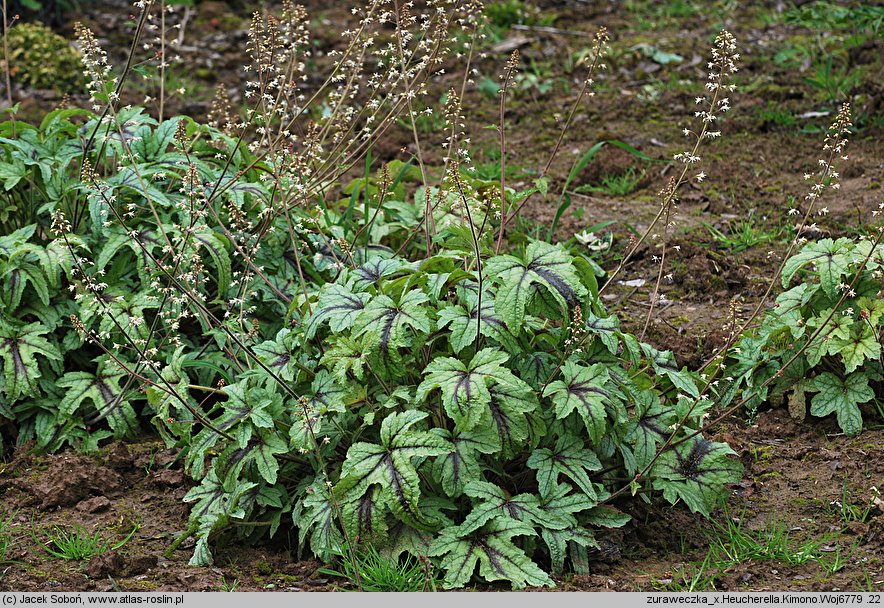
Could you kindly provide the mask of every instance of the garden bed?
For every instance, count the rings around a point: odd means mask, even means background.
[[[573,243],[574,235],[604,224],[594,235],[611,239],[611,246],[593,257],[611,271],[633,234],[642,233],[661,206],[657,193],[676,169],[669,161],[683,147],[682,129],[691,122],[710,39],[724,26],[738,38],[744,63],[721,136],[703,151],[704,180],[692,179],[680,192],[661,291],[665,297],[645,323],[659,268],[653,249],[642,249],[601,300],[607,310],[620,316],[621,326],[658,348],[673,351],[679,364],[696,370],[727,341],[729,328],[759,305],[770,306],[778,291],[761,301],[795,231],[790,199],[802,199],[808,186],[802,174],[816,170],[825,129],[835,116],[837,101],[852,99],[857,127],[849,136],[849,159],[841,163],[841,190],[828,195],[815,237],[837,237],[867,231],[882,195],[884,146],[881,42],[872,38],[842,54],[824,71],[828,38],[849,35],[844,25],[787,19],[788,8],[775,3],[612,3],[554,2],[534,13],[513,1],[501,3],[501,17],[464,106],[474,159],[481,170],[499,174],[496,131],[484,127],[497,123],[497,96],[492,90],[512,49],[521,50],[523,69],[506,105],[508,185],[518,190],[530,187],[558,135],[560,124],[581,85],[582,72],[574,66],[600,24],[612,31],[610,66],[598,79],[595,96],[578,109],[562,149],[550,171],[550,192],[562,188],[573,164],[599,141],[619,141],[655,160],[645,160],[617,145],[604,145],[570,185],[571,203],[557,223],[555,241]],[[745,468],[742,482],[732,487],[727,509],[714,512],[712,521],[659,500],[614,502],[634,519],[625,527],[598,535],[601,548],[589,554],[590,575],[556,577],[556,590],[741,590],[884,590],[884,506],[874,488],[884,488],[884,428],[869,405],[863,434],[845,437],[833,418],[794,421],[780,404],[764,404],[758,412],[736,411],[707,434],[732,446]],[[175,455],[155,435],[132,442],[114,442],[93,454],[33,455],[22,445],[0,465],[0,492],[12,541],[0,570],[0,589],[42,590],[329,590],[352,585],[319,570],[324,564],[299,556],[297,535],[285,520],[273,539],[250,547],[217,545],[212,568],[186,566],[194,548],[191,540],[164,556],[177,535],[187,529],[190,507],[181,500],[193,485]],[[206,120],[217,84],[229,89],[233,103],[239,103],[248,16],[243,7],[205,1],[187,12],[180,63],[172,69],[183,96],[172,93],[164,112]],[[113,544],[134,533],[121,547],[82,562],[51,559],[41,547],[56,526],[97,530]],[[133,29],[128,3],[108,3],[96,9],[85,3],[79,18],[94,28],[119,66]],[[334,46],[348,16],[342,8],[307,2],[320,51]],[[538,198],[525,206],[521,222],[507,236],[546,230],[556,218],[557,207]],[[415,150],[410,128],[399,124],[372,151],[382,160],[407,159]],[[57,93],[21,90],[21,118],[35,120],[63,102]],[[428,167],[441,162],[445,132],[429,121],[421,134]],[[456,70],[431,82],[428,103],[460,80]],[[139,104],[147,92],[136,83],[125,101]],[[508,589],[509,585],[479,585],[482,590]],[[740,559],[725,560],[724,547]]]

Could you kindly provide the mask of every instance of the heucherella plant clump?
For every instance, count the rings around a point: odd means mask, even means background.
[[[881,225],[857,240],[845,237],[809,241],[805,235],[819,233],[819,227],[811,220],[828,215],[828,209],[820,204],[825,190],[839,190],[837,163],[847,159],[847,135],[851,126],[849,104],[843,104],[825,137],[818,175],[805,174],[805,180],[813,182],[804,198],[806,207],[803,213],[795,206],[789,214],[802,217],[795,239],[779,269],[783,288],[802,280],[777,297],[773,308],[765,314],[759,326],[743,336],[731,356],[724,402],[740,395],[739,403],[755,412],[763,402],[786,403],[793,417],[803,420],[807,414],[822,417],[834,414],[841,429],[847,435],[858,435],[863,429],[862,406],[873,412],[872,404],[881,400],[884,377],[884,354],[881,346],[884,317],[882,270],[884,266]],[[872,214],[876,218],[884,206],[883,202]]]
[[[453,92],[446,113],[453,120],[445,180],[429,188],[420,169],[390,162],[371,180],[360,179],[343,191],[373,191],[356,223],[352,196],[322,210],[328,235],[316,230],[325,246],[300,261],[302,270],[328,277],[324,284],[295,289],[288,312],[293,323],[251,348],[257,360],[222,389],[209,425],[177,424],[178,415],[157,417],[168,435],[188,446],[184,466],[201,483],[185,497],[194,504],[189,533],[197,538],[193,564],[211,562],[210,540],[240,519],[265,521],[271,534],[291,517],[304,548],[325,559],[363,542],[377,547],[391,560],[406,552],[436,559],[448,588],[467,584],[477,569],[484,580],[508,580],[515,586],[552,584],[549,572],[585,571],[597,529],[624,525],[629,517],[609,503],[615,494],[661,491],[666,498],[707,514],[725,494],[726,484],[737,481],[740,468],[728,446],[703,438],[701,428],[713,401],[699,390],[699,376],[676,366],[674,357],[625,333],[601,305],[592,264],[558,245],[535,241],[508,253],[496,253],[500,232],[486,228],[501,220],[492,202],[501,190],[461,172],[459,101]],[[169,369],[169,377],[181,379],[181,365]],[[418,241],[429,230],[436,231],[431,243]],[[418,183],[413,196],[403,182]]]

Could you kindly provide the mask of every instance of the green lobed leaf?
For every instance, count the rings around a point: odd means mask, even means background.
[[[548,549],[553,573],[557,575],[562,575],[564,571],[564,564],[568,551],[569,542],[585,549],[600,547],[592,531],[582,527],[574,526],[563,529],[555,529],[543,528],[540,533]]]
[[[116,437],[136,437],[139,431],[137,416],[129,401],[124,394],[120,384],[129,375],[108,360],[107,358],[102,358],[95,373],[79,371],[69,372],[57,380],[57,386],[67,389],[59,405],[59,411],[66,416],[73,416],[85,400],[90,400],[100,416],[106,418]]]
[[[283,328],[277,334],[273,340],[265,341],[253,347],[255,353],[263,363],[269,367],[282,379],[290,382],[294,380],[295,373],[290,348],[287,342],[287,338],[291,333],[288,328]]]
[[[424,401],[429,393],[436,388],[441,390],[444,410],[461,431],[467,431],[475,427],[480,421],[491,404],[492,397],[488,386],[494,385],[517,392],[530,392],[530,388],[512,374],[504,365],[508,359],[508,355],[494,348],[486,348],[475,354],[468,364],[450,357],[437,357],[423,371],[424,381],[418,386],[415,399],[419,402]]]
[[[845,368],[845,372],[849,374],[855,371],[867,360],[878,360],[881,354],[881,344],[872,326],[868,324],[863,324],[858,332],[854,332],[849,339],[838,344],[838,353],[841,357]]]
[[[217,288],[217,298],[223,299],[232,282],[232,273],[230,257],[227,249],[229,244],[226,236],[212,230],[205,225],[192,232],[192,237],[202,250],[207,251],[217,270],[216,282]]]
[[[344,538],[338,526],[338,522],[334,503],[325,482],[321,478],[317,478],[312,485],[308,486],[306,496],[293,511],[293,520],[299,531],[299,541],[302,546],[308,536],[312,552],[321,559],[328,561],[342,550]]]
[[[373,484],[367,492],[354,500],[344,503],[341,508],[349,534],[359,543],[364,543],[374,546],[382,546],[386,544],[389,537],[389,530],[386,517],[388,511],[382,488]]]
[[[318,441],[322,434],[323,420],[329,412],[344,412],[351,390],[349,386],[330,374],[325,370],[319,370],[313,379],[304,406],[299,403],[292,406],[292,417],[295,422],[290,429],[290,440],[293,448],[313,450],[315,446],[313,442],[314,438]]]
[[[541,290],[553,297],[562,311],[566,312],[578,304],[586,293],[586,289],[583,285],[567,251],[561,247],[535,240],[529,244],[523,258],[505,255],[494,256],[485,263],[484,271],[498,286],[494,308],[513,333],[518,333],[525,316],[525,310],[529,300]]]
[[[339,333],[350,328],[354,325],[357,316],[363,311],[371,296],[364,293],[354,293],[345,287],[332,283],[324,287],[313,313],[308,322],[306,337],[311,340],[318,329],[322,324],[327,323],[333,333]]]
[[[595,315],[590,311],[584,311],[584,315],[586,328],[589,333],[598,337],[608,351],[612,354],[616,354],[619,346],[619,341],[618,337],[619,329],[619,319],[614,315],[606,317],[599,317]]]
[[[809,264],[813,264],[819,276],[821,286],[829,298],[835,299],[839,291],[838,287],[848,270],[849,258],[845,254],[851,242],[847,237],[835,240],[825,239],[809,243],[802,248],[800,252],[787,260],[783,267],[782,274],[782,286],[786,287],[798,270]]]
[[[400,298],[398,305],[390,296],[380,295],[373,297],[358,315],[353,323],[353,333],[354,337],[365,336],[369,345],[378,347],[384,355],[398,348],[409,346],[411,342],[408,335],[408,328],[420,333],[428,335],[433,327],[424,305],[430,300],[428,296],[420,290],[410,290]]]
[[[705,439],[698,435],[663,452],[651,470],[654,488],[662,490],[666,499],[674,504],[679,498],[693,511],[708,515],[711,509],[721,502],[726,496],[726,484],[736,483],[740,480],[741,466],[739,461],[728,457],[735,454],[731,448],[723,443],[716,443]]]
[[[398,258],[382,258],[378,257],[368,261],[356,268],[353,273],[353,286],[358,290],[362,291],[369,287],[377,284],[381,279],[393,275],[405,266],[402,260]]]
[[[449,339],[454,352],[458,353],[474,343],[477,335],[477,329],[481,335],[494,340],[509,351],[516,350],[515,340],[504,322],[495,311],[494,299],[489,295],[483,296],[482,301],[481,325],[479,321],[478,304],[478,295],[471,292],[463,291],[463,304],[451,305],[442,308],[439,313],[438,324],[440,329],[448,326],[450,331]]]
[[[604,405],[618,397],[610,383],[610,377],[604,364],[596,364],[589,367],[583,367],[569,360],[562,367],[563,381],[556,381],[549,384],[543,394],[544,397],[551,397],[556,409],[556,418],[563,419],[576,409],[580,415],[594,445],[599,445],[607,429],[607,416]]]
[[[492,520],[497,518],[512,519],[531,524],[540,524],[544,521],[545,513],[540,509],[538,499],[534,494],[526,493],[512,496],[496,485],[477,479],[466,484],[463,493],[473,499],[473,508],[460,526],[461,534],[465,536],[472,533],[485,525]]]
[[[431,430],[452,443],[453,449],[449,452],[436,458],[433,463],[433,477],[440,482],[445,493],[451,497],[461,496],[468,481],[481,478],[482,474],[482,468],[478,459],[480,454],[491,454],[500,451],[501,447],[498,438],[491,428],[481,427],[468,431],[436,429]]]
[[[563,475],[573,481],[582,492],[592,501],[596,501],[598,497],[588,473],[602,469],[602,465],[594,452],[585,448],[582,441],[576,437],[565,435],[557,440],[555,449],[540,448],[533,451],[527,462],[528,467],[537,471],[536,475],[541,496],[547,496],[555,489],[559,476]]]
[[[656,454],[659,446],[663,444],[671,434],[675,424],[678,420],[674,411],[670,408],[665,407],[655,398],[649,407],[636,419],[629,423],[629,429],[626,435],[625,439],[632,447],[635,460],[635,469],[632,473],[642,470],[652,461]]]
[[[534,391],[526,389],[523,385],[497,384],[490,389],[491,398],[488,408],[490,415],[491,427],[497,435],[499,448],[503,457],[514,455],[518,449],[526,445],[531,434],[531,414],[537,410],[539,405]]]
[[[676,362],[674,355],[671,351],[660,351],[648,344],[642,342],[641,347],[642,351],[650,362],[655,372],[660,375],[664,375],[669,378],[673,385],[679,390],[692,397],[698,397],[700,392],[693,375],[685,369],[679,369]]]
[[[413,430],[411,427],[427,417],[427,413],[412,410],[388,415],[381,424],[380,444],[361,442],[354,443],[348,450],[342,469],[340,479],[334,488],[335,495],[347,501],[355,500],[364,495],[374,483],[381,487],[388,507],[398,519],[414,527],[421,528],[431,527],[433,523],[420,511],[418,503],[421,495],[420,482],[413,459],[443,455],[452,450],[450,442],[431,432]]]
[[[279,464],[276,458],[277,454],[284,454],[288,452],[288,443],[280,437],[274,431],[269,433],[262,433],[256,448],[250,455],[254,461],[261,476],[268,484],[272,485],[276,483],[279,469]]]
[[[811,414],[820,417],[826,416],[834,412],[840,427],[849,437],[859,434],[862,430],[862,416],[858,404],[867,402],[874,399],[875,395],[870,385],[868,376],[861,372],[853,372],[843,379],[830,372],[824,372],[816,377],[804,387],[807,392],[819,392],[811,400]]]
[[[584,492],[574,492],[572,485],[565,483],[557,483],[547,495],[541,497],[539,507],[544,515],[540,522],[543,528],[561,530],[578,525],[577,513],[593,509],[596,504],[596,500],[590,500]]]
[[[521,550],[511,541],[514,536],[535,536],[535,531],[531,526],[513,519],[494,519],[480,529],[464,537],[458,525],[441,530],[430,546],[429,555],[442,557],[441,568],[445,572],[444,587],[448,589],[463,586],[470,580],[478,563],[480,575],[487,581],[509,580],[514,589],[530,586],[554,586],[553,581]]]
[[[249,493],[253,492],[257,484],[250,482],[242,481],[229,488],[223,486],[214,470],[210,470],[200,485],[190,490],[183,499],[186,502],[197,502],[191,509],[190,521],[198,525],[196,533],[197,543],[188,565],[199,566],[209,566],[214,562],[208,544],[210,537],[227,526],[232,519],[241,520],[246,517],[246,511],[241,504]]]
[[[62,361],[62,355],[58,348],[43,337],[52,331],[42,323],[33,323],[25,325],[11,324],[0,316],[0,356],[3,362],[3,374],[0,378],[0,390],[9,401],[13,402],[24,396],[39,394],[39,380],[42,376],[38,356],[50,361]]]

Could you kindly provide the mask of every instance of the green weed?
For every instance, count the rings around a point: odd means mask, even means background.
[[[570,185],[589,164],[594,157],[604,146],[609,145],[619,148],[642,160],[653,162],[655,160],[633,147],[619,140],[604,140],[596,143],[592,146],[578,159],[573,164],[560,194],[558,206],[555,215],[547,233],[547,240],[551,241],[562,215],[572,206],[572,192],[580,192],[570,190]]]
[[[609,196],[625,196],[634,192],[638,185],[644,177],[644,172],[639,172],[630,166],[626,171],[620,174],[606,175],[602,177],[600,186],[584,185],[575,188],[574,191],[579,193],[596,192],[605,194]]]
[[[727,234],[711,225],[704,223],[705,227],[717,245],[721,248],[734,253],[738,253],[762,244],[772,243],[783,236],[785,230],[781,227],[775,228],[768,227],[764,221],[759,222],[754,214],[750,214],[747,218],[727,224]]]
[[[812,562],[822,562],[825,553],[819,549],[831,542],[837,535],[832,535],[800,541],[796,541],[792,535],[792,531],[780,522],[774,522],[764,529],[756,531],[744,529],[742,516],[737,522],[727,517],[724,524],[712,520],[712,529],[707,535],[710,545],[710,553],[713,557],[713,563],[719,568],[725,568],[734,565],[756,560],[770,560],[789,565],[800,565]]]
[[[743,518],[735,519],[726,516],[723,524],[710,519],[711,528],[704,532],[709,546],[702,561],[685,565],[673,572],[670,580],[657,580],[654,584],[655,588],[668,591],[690,592],[715,590],[718,579],[727,573],[732,566],[757,561],[771,561],[788,566],[797,566],[816,562],[824,572],[833,573],[840,571],[849,563],[858,544],[858,540],[845,552],[839,545],[831,546],[837,539],[837,533],[801,540],[794,537],[793,532],[780,522],[775,522],[759,530],[746,530],[743,525]],[[682,554],[686,549],[682,541]]]
[[[848,5],[817,0],[800,6],[792,7],[783,14],[785,22],[796,26],[825,31],[837,31],[860,32],[867,31],[874,34],[878,33],[884,23],[884,7],[874,5],[870,3],[861,3],[852,6]]]
[[[626,0],[625,5],[626,10],[630,12],[635,22],[635,27],[640,30],[653,30],[681,20],[693,18],[707,9],[707,5],[689,0],[674,0],[670,2],[649,2],[645,0]]]
[[[842,487],[842,492],[840,500],[831,501],[830,506],[833,510],[835,515],[839,518],[844,527],[854,522],[867,523],[872,512],[875,507],[875,500],[878,496],[877,487],[872,490],[873,495],[866,506],[862,506],[851,502],[849,494],[847,476],[845,475]]]
[[[491,30],[496,34],[495,39],[514,25],[529,25],[550,26],[555,22],[556,16],[552,11],[539,9],[539,7],[522,0],[501,0],[494,2],[489,2],[484,7],[484,12]]]
[[[98,529],[92,534],[81,524],[76,524],[70,528],[55,526],[43,530],[44,541],[39,539],[36,532],[32,531],[33,538],[39,543],[49,556],[54,558],[74,561],[87,560],[91,558],[123,547],[134,535],[139,528],[137,524],[133,526],[132,530],[121,540],[114,542],[113,538],[104,538],[102,529]]]
[[[12,545],[13,541],[12,535],[10,531],[12,521],[16,514],[14,512],[4,519],[0,519],[0,563],[5,562],[9,550]]]
[[[466,172],[469,175],[483,181],[500,181],[501,177],[500,151],[496,148],[490,147],[482,151],[481,160],[474,163]],[[506,181],[524,179],[537,175],[536,172],[521,165],[508,161],[506,165]]]
[[[848,65],[836,65],[832,55],[827,55],[825,59],[815,65],[813,76],[804,79],[806,83],[814,87],[820,91],[828,103],[835,104],[849,98],[852,92],[860,86],[862,79],[860,71],[855,67],[852,71]]]
[[[769,123],[779,127],[789,129],[794,128],[797,124],[797,118],[793,113],[787,110],[783,109],[773,102],[769,102],[766,108],[761,109],[757,111],[758,118],[765,123]]]
[[[554,76],[554,73],[550,65],[538,62],[531,58],[526,65],[515,75],[514,84],[516,90],[527,93],[535,93],[540,95],[544,95],[550,92],[561,79]],[[568,85],[567,81],[564,81],[566,86]]]
[[[222,575],[221,580],[218,586],[219,590],[223,592],[235,592],[240,582],[238,578],[236,578],[231,581],[226,580],[225,576]]]
[[[847,551],[843,551],[840,545],[836,545],[834,550],[829,557],[825,558],[819,560],[821,567],[829,573],[834,574],[842,570],[854,561],[853,558],[855,552],[860,543],[860,539],[855,538]]]
[[[857,540],[846,550],[836,543],[838,534],[834,533],[799,540],[782,522],[774,522],[758,530],[749,530],[744,527],[743,517],[735,519],[726,515],[723,523],[710,519],[711,528],[703,533],[708,541],[708,548],[702,561],[687,564],[673,571],[671,579],[654,581],[654,587],[661,590],[685,592],[716,590],[716,581],[734,566],[755,561],[770,561],[789,566],[797,566],[815,563],[825,572],[834,573],[843,569],[850,563],[858,544]],[[680,550],[685,553],[683,539]]]
[[[662,591],[677,592],[693,592],[712,591],[716,590],[716,581],[720,575],[711,569],[712,554],[708,553],[702,562],[695,564],[686,564],[674,570],[668,580],[657,580],[652,583],[655,588]]]
[[[352,590],[359,589],[370,592],[412,592],[435,591],[439,583],[428,561],[420,560],[409,554],[403,559],[396,561],[387,560],[372,546],[361,548],[355,552],[357,563],[353,564],[348,552],[337,553],[342,571],[322,567],[318,572],[348,580],[348,588]]]

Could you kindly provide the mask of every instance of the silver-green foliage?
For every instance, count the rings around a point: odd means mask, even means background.
[[[782,274],[782,286],[787,287],[799,277],[801,281],[777,297],[775,307],[767,313],[758,329],[746,335],[741,341],[727,373],[735,380],[725,395],[725,401],[742,394],[751,410],[767,400],[776,403],[787,400],[790,413],[803,420],[808,410],[812,416],[824,417],[834,413],[841,429],[848,435],[858,435],[864,426],[861,405],[884,402],[881,336],[884,331],[884,303],[882,299],[884,260],[884,246],[873,247],[873,241],[841,238],[810,242],[785,263]]]
[[[662,490],[664,497],[706,514],[723,497],[726,484],[738,481],[740,467],[727,446],[694,435],[711,403],[700,395],[697,375],[677,367],[671,353],[659,351],[620,331],[617,319],[606,314],[598,300],[593,273],[564,247],[531,241],[521,252],[484,258],[482,284],[470,250],[445,249],[432,257],[411,262],[383,252],[356,266],[342,269],[335,280],[316,290],[311,315],[258,348],[268,365],[301,399],[285,396],[277,380],[260,369],[223,390],[229,395],[213,422],[240,441],[226,440],[207,428],[194,438],[187,459],[193,473],[209,472],[186,499],[199,501],[191,516],[199,542],[193,564],[211,560],[206,540],[236,519],[270,521],[271,531],[287,522],[297,527],[304,549],[325,559],[341,554],[346,542],[375,546],[393,562],[403,553],[435,559],[447,588],[462,586],[475,578],[508,581],[515,587],[554,584],[549,575],[585,568],[599,529],[624,525],[630,518],[606,503],[623,480],[644,472],[634,491]],[[273,425],[258,429],[254,417],[239,409],[237,394],[255,390],[278,395],[285,405],[274,410]],[[291,452],[269,456],[278,462],[272,481],[253,455],[269,442],[287,444]],[[567,340],[586,333],[580,348]],[[656,455],[670,439],[669,450]]]
[[[175,243],[183,257],[175,270],[178,277],[192,272],[188,285],[207,313],[223,318],[233,279],[228,235],[195,212],[194,204],[204,196],[203,185],[184,187],[190,173],[202,184],[220,183],[226,162],[215,154],[231,155],[230,168],[243,166],[254,160],[221,133],[178,116],[159,124],[138,108],[121,109],[119,129],[86,110],[71,109],[51,111],[38,125],[7,122],[0,124],[0,177],[3,201],[0,223],[0,418],[14,421],[12,440],[20,445],[33,440],[40,449],[55,450],[67,445],[84,450],[95,450],[103,439],[135,437],[141,430],[140,416],[179,420],[183,426],[193,426],[193,416],[184,403],[152,384],[145,394],[132,371],[157,381],[152,366],[163,369],[164,379],[189,400],[188,384],[212,384],[211,374],[185,371],[198,351],[201,368],[225,360],[206,324],[176,331],[171,322],[156,322],[168,277],[158,267],[169,262],[170,243]],[[213,203],[223,217],[227,206],[251,205],[263,190],[246,172]],[[260,313],[276,320],[267,324],[272,332],[283,325],[284,305],[275,310],[268,306]],[[180,301],[163,303],[166,318],[173,319],[188,306]],[[254,260],[279,270],[281,255],[268,246],[268,259]],[[70,226],[58,231],[52,219],[59,213]],[[173,442],[180,433],[164,424],[161,429]],[[187,149],[174,141],[177,131],[190,143]],[[284,272],[276,272],[278,281],[291,280]]]

